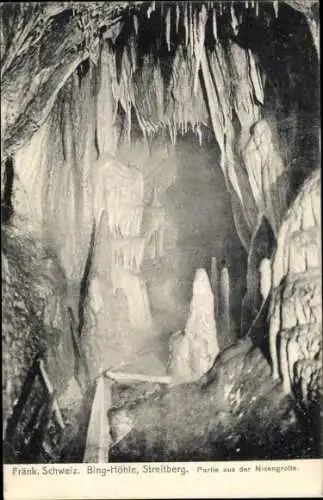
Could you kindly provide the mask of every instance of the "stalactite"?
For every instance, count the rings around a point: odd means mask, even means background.
[[[112,88],[112,77],[110,69],[110,61],[111,55],[109,47],[107,43],[104,43],[101,49],[100,72],[100,84],[97,96],[97,138],[99,151],[100,155],[109,153],[113,155],[115,151],[116,142],[115,138],[116,132],[113,124],[114,102]]]
[[[230,282],[228,268],[224,266],[221,271],[220,278],[220,299],[221,307],[222,329],[222,333],[229,334],[230,330]]]
[[[143,180],[141,174],[135,169],[130,169],[110,156],[106,156],[101,158],[93,168],[92,180],[95,194],[94,203],[94,213],[97,219],[105,208],[108,213],[108,222],[111,234],[120,234],[124,237],[134,236],[139,236],[140,232],[142,212],[143,186]],[[102,189],[97,189],[98,184]]]
[[[217,18],[216,9],[213,9],[213,15],[212,19],[213,21],[212,25],[213,29],[213,35],[215,40],[219,39],[218,38],[217,27]]]
[[[259,2],[260,1],[256,0],[255,11],[257,18],[259,15]]]
[[[147,18],[150,19],[151,13],[155,11],[155,1],[152,1],[147,10]]]
[[[238,34],[238,30],[239,24],[238,20],[236,16],[233,4],[232,2],[230,9],[231,19],[231,24],[234,34],[236,35]]]
[[[187,3],[185,3],[184,12],[184,20],[185,38],[185,44],[186,48],[188,46],[189,36],[189,29],[188,12],[188,7]]]
[[[249,48],[248,51],[248,56],[250,71],[250,78],[253,86],[254,92],[255,97],[258,103],[263,104],[264,104],[264,92],[262,80],[258,66],[256,66],[256,62],[254,57]]]
[[[165,30],[166,38],[166,42],[168,49],[169,53],[171,50],[171,8],[169,7],[167,11],[165,20],[166,26]]]
[[[193,57],[194,53],[194,45],[193,26],[193,10],[191,2],[189,4],[189,36],[190,52],[190,56]]]
[[[115,266],[120,266],[126,269],[132,270],[135,272],[140,272],[141,266],[143,259],[145,246],[145,242],[144,238],[139,237],[125,238],[115,238],[117,237],[111,239],[111,250],[113,262]]]
[[[193,24],[194,49],[195,61],[196,66],[195,67],[194,81],[193,86],[195,96],[197,92],[198,78],[198,73],[200,68],[201,60],[201,54],[204,50],[205,34],[205,28],[207,20],[207,13],[206,9],[204,5],[202,5],[201,10],[198,14],[196,9]]]
[[[136,36],[138,35],[138,19],[136,15],[134,13],[133,18],[134,31]]]
[[[273,3],[273,7],[275,15],[275,16],[278,20],[279,12],[279,2],[278,0],[274,0]]]
[[[176,34],[177,34],[179,29],[180,13],[180,8],[177,2],[176,7]]]

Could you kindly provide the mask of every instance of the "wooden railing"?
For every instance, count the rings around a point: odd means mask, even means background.
[[[42,359],[37,358],[28,373],[22,388],[20,396],[17,403],[14,407],[11,417],[8,420],[5,435],[5,441],[6,445],[11,451],[11,455],[17,462],[32,461],[38,462],[57,455],[60,439],[63,435],[65,428],[64,420],[59,407],[54,390],[47,373]]]

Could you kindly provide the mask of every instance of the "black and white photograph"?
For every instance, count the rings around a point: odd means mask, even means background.
[[[175,1],[1,2],[1,206],[3,464],[113,464],[162,463],[223,462],[322,459],[322,301],[321,238],[320,21],[318,0]]]

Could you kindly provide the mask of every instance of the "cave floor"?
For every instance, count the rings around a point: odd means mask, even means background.
[[[253,349],[249,352],[234,346],[229,350],[236,353],[224,360],[220,360],[211,381],[206,382],[204,378],[196,383],[168,387],[155,383],[144,382],[128,383],[113,383],[111,390],[111,402],[110,409],[107,413],[107,427],[111,421],[111,414],[125,414],[131,421],[131,431],[109,448],[109,462],[141,462],[279,459],[314,458],[319,454],[312,426],[301,419],[293,399],[285,395],[280,385],[271,379],[270,367],[259,349]],[[62,462],[78,462],[84,450],[84,440],[88,421],[83,415],[83,421],[66,447],[62,458]],[[140,365],[132,364],[126,368],[134,373],[137,369],[150,371],[152,362],[156,372],[156,362],[148,357],[144,365],[144,358],[139,360]],[[87,403],[88,409],[93,397],[93,393]],[[110,433],[114,431],[110,424]]]

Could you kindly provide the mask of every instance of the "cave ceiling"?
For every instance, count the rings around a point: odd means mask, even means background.
[[[279,16],[279,9],[284,10],[288,6],[305,17],[318,52],[318,1],[289,0],[285,2],[267,2],[263,4],[255,2],[200,2],[196,3],[186,2],[49,2],[1,4],[1,86],[2,92],[1,143],[2,151],[6,156],[25,143],[46,119],[51,110],[60,90],[71,75],[85,60],[97,65],[100,55],[100,41],[105,40],[111,44],[116,54],[116,80],[120,79],[122,71],[128,71],[122,65],[122,54],[127,51],[129,70],[134,74],[152,62],[158,70],[147,74],[145,95],[138,95],[137,99],[144,108],[151,99],[147,88],[153,83],[169,86],[171,78],[179,75],[183,53],[187,63],[186,71],[191,71],[190,85],[193,89],[194,110],[193,125],[208,125],[209,116],[204,103],[196,94],[198,74],[203,64],[200,48],[203,43],[211,49],[218,37],[223,41],[230,39],[241,44],[248,42],[247,25],[253,26],[254,32],[265,31],[270,19]],[[176,88],[170,88],[171,98],[164,105],[169,108],[162,114],[159,109],[154,110],[154,120],[141,114],[141,131],[153,132],[176,112],[171,101],[176,102]],[[131,88],[124,91],[142,93],[141,80],[135,81]],[[184,104],[185,89],[177,88]],[[125,95],[124,100],[131,99],[130,95]]]

